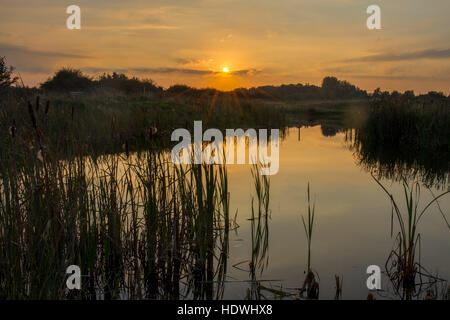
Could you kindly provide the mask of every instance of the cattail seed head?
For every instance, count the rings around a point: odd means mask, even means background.
[[[12,138],[15,138],[15,135],[16,129],[14,125],[13,125],[9,127],[9,133]]]
[[[40,98],[38,95],[36,98],[36,111],[38,111],[40,106]]]
[[[45,113],[45,115],[47,115],[49,111],[50,103],[49,99],[46,104]]]
[[[37,122],[33,107],[32,106],[30,102],[28,102],[28,110],[30,118],[33,128],[37,130]]]
[[[37,154],[38,161],[39,160],[42,162],[44,162],[43,152],[42,148],[41,150],[40,148]]]

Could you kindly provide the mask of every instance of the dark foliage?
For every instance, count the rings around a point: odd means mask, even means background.
[[[70,68],[63,68],[56,72],[53,77],[50,78],[45,82],[41,84],[41,89],[48,91],[66,92],[71,91],[80,91],[91,90],[93,82],[91,78],[83,74],[81,70],[74,69]]]
[[[153,81],[149,79],[138,79],[137,77],[133,77],[129,78],[125,74],[121,74],[114,72],[111,74],[104,74],[97,79],[93,84],[99,88],[106,89],[111,89],[128,94],[136,94],[143,93],[141,94],[153,93],[162,94],[163,89],[155,85]]]
[[[17,80],[17,79],[18,78],[13,76],[13,72],[14,68],[11,66],[8,67],[6,63],[6,58],[4,57],[0,57],[0,92],[11,87]]]

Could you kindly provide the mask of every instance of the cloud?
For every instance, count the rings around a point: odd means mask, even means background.
[[[69,53],[50,51],[44,51],[32,49],[24,46],[17,45],[13,45],[2,43],[0,43],[0,50],[3,54],[7,56],[11,56],[22,55],[29,56],[30,59],[37,60],[40,58],[62,58],[83,59],[90,58],[89,56],[80,54],[73,53]]]
[[[113,69],[90,67],[83,68],[83,70],[89,73],[106,73],[114,71],[120,73],[125,73],[134,72],[139,73],[162,74],[169,74],[174,73],[192,75],[212,75],[221,74],[221,71],[205,70],[194,69],[169,67],[151,68],[144,67],[136,68],[127,68]],[[245,76],[251,76],[261,72],[261,70],[251,69],[247,69],[243,70],[238,70],[229,72],[234,75]]]
[[[436,49],[427,49],[427,50],[399,53],[384,53],[373,55],[360,57],[349,59],[344,60],[341,62],[374,62],[397,61],[401,61],[423,59],[445,59],[450,58],[450,49],[442,49],[444,50]]]
[[[252,76],[258,74],[262,72],[262,70],[252,69],[247,69],[243,70],[239,70],[230,72],[235,75],[246,76]]]
[[[196,67],[207,66],[214,62],[214,59],[193,59],[179,58],[174,59],[174,60],[177,64],[186,68],[187,67]]]
[[[215,74],[219,72],[208,70],[202,70],[179,68],[164,67],[158,68],[149,68],[145,67],[133,68],[121,68],[117,69],[105,68],[90,67],[86,67],[81,69],[89,73],[107,73],[111,72],[124,73],[134,72],[139,73],[148,73],[161,74],[178,73],[196,75],[202,75]]]
[[[116,31],[120,30],[127,31],[132,31],[153,30],[172,30],[179,29],[179,27],[166,25],[154,24],[140,24],[142,25],[137,25],[121,26],[117,25],[117,26],[112,25],[110,26],[84,26],[83,29],[89,30],[93,30]]]
[[[68,60],[87,59],[91,57],[81,54],[42,50],[38,50],[19,45],[13,45],[0,42],[0,55],[6,56],[9,65],[14,66],[16,71],[22,73],[22,72],[34,74],[49,74],[53,72],[56,65],[61,64]]]
[[[359,79],[370,79],[391,80],[412,80],[419,81],[417,80],[426,81],[450,81],[450,77],[446,76],[433,76],[411,75],[366,75],[356,74],[352,74],[347,76],[350,78]]]
[[[160,68],[134,68],[130,70],[133,71],[141,73],[157,73],[161,74],[174,73],[178,73],[196,75],[202,75],[215,74],[219,72],[217,72],[209,70],[203,70],[191,69],[177,68],[164,67]]]

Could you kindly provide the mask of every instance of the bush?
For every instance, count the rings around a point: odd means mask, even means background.
[[[41,88],[46,91],[66,92],[73,91],[84,91],[92,89],[93,83],[91,78],[83,74],[81,70],[69,68],[63,68],[56,72],[53,77],[50,78],[45,82],[41,84]]]
[[[11,87],[17,80],[17,77],[13,77],[13,72],[14,68],[11,66],[8,67],[6,63],[6,58],[4,57],[0,57],[0,92]]]

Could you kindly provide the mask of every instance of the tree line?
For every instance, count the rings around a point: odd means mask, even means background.
[[[225,92],[211,88],[198,89],[185,85],[174,85],[166,89],[157,85],[152,79],[142,79],[135,77],[130,77],[122,73],[114,72],[110,74],[105,73],[96,77],[92,77],[77,69],[66,67],[57,71],[45,81],[35,88],[26,88],[18,83],[19,78],[14,75],[14,67],[7,66],[5,57],[0,57],[0,93],[10,90],[14,90],[13,88],[41,93],[48,93],[69,94],[75,92],[84,94],[99,93],[109,95],[123,94],[128,95],[146,95],[191,98],[201,98],[228,95],[244,99],[291,100],[334,99],[360,99],[369,98],[373,104],[387,103],[406,104],[413,102],[433,103],[450,102],[450,95],[446,96],[441,92],[432,91],[427,94],[416,96],[413,91],[407,91],[403,93],[382,91],[378,88],[371,94],[344,80],[340,80],[335,77],[328,76],[323,79],[321,86],[300,83],[276,86],[263,86],[248,88],[237,88],[230,92]]]

